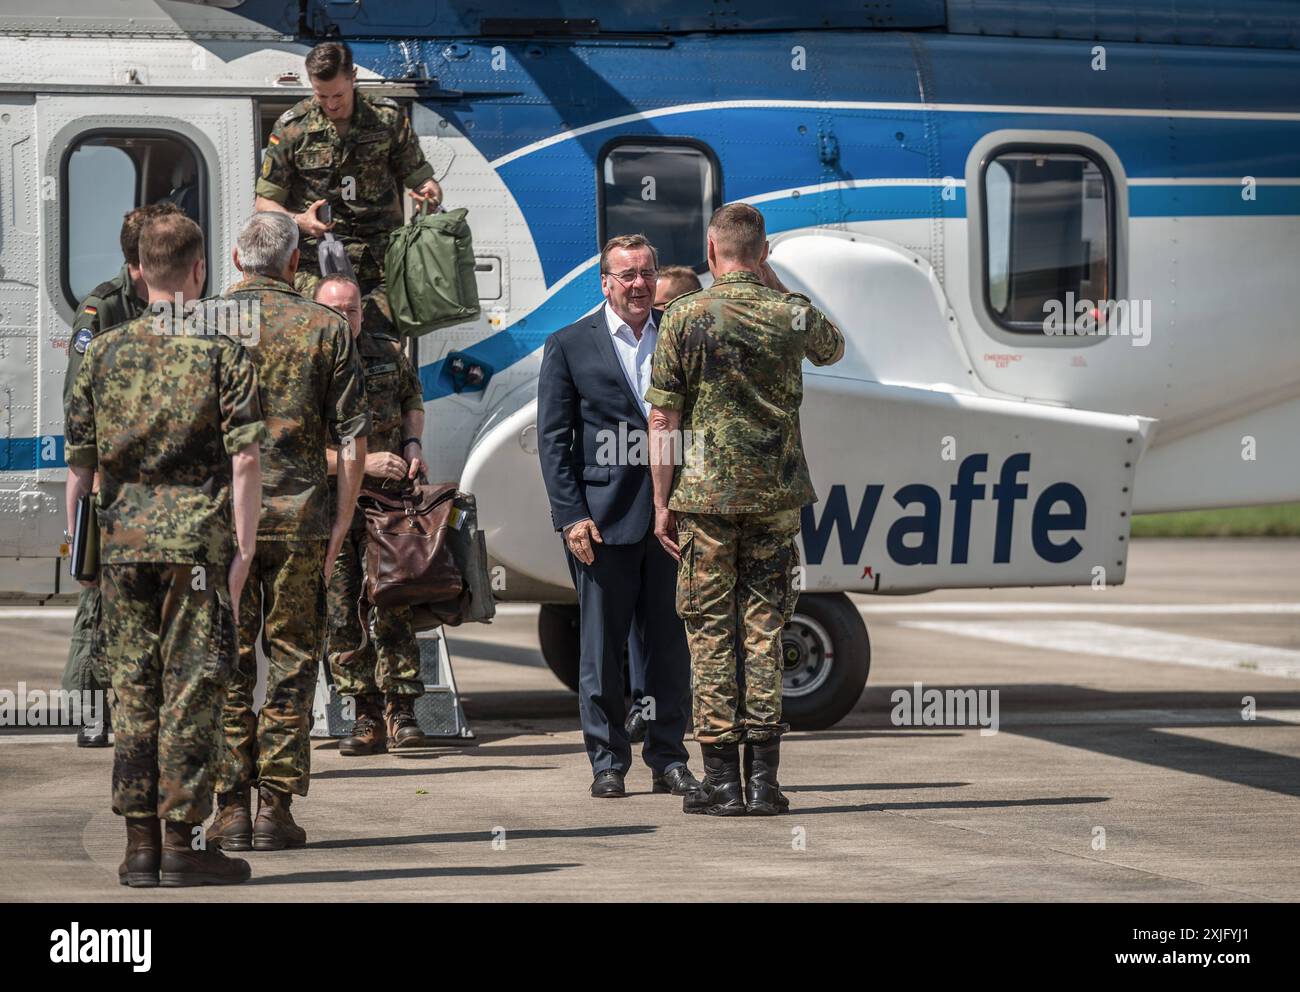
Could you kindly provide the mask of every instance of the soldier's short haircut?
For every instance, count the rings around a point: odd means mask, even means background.
[[[139,239],[139,258],[146,285],[173,288],[182,284],[190,268],[204,255],[203,233],[197,224],[182,213],[165,212],[144,222]]]
[[[750,204],[737,202],[725,205],[717,209],[710,219],[708,230],[715,243],[717,252],[724,257],[735,261],[757,263],[761,255],[766,238],[765,225],[762,214]]]
[[[241,231],[237,240],[239,259],[243,271],[269,276],[280,277],[285,273],[294,250],[298,247],[299,233],[297,226],[289,214],[279,211],[259,211],[252,216]]]
[[[669,283],[674,285],[677,291],[674,295],[679,295],[701,289],[701,282],[694,270],[686,266],[674,265],[676,266],[665,266],[659,270],[659,284]]]
[[[608,272],[607,263],[609,253],[615,249],[626,249],[649,248],[657,269],[658,263],[657,251],[644,234],[621,235],[611,238],[606,242],[601,252],[599,262],[599,271],[603,274]]]
[[[183,211],[173,202],[159,202],[138,207],[125,214],[120,233],[120,243],[124,259],[132,265],[138,266],[140,262],[139,246],[141,230],[147,221],[156,217],[168,215],[182,215]]]
[[[309,77],[324,81],[332,80],[340,73],[349,74],[354,66],[351,50],[344,41],[324,41],[313,47],[306,57],[305,66]]]
[[[360,287],[357,281],[351,277],[341,272],[334,272],[323,277],[316,286],[313,292],[313,299],[319,301],[323,289],[327,286],[333,284],[340,284],[356,288],[359,299],[361,295]]]

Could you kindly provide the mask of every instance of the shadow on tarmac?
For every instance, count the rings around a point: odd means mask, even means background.
[[[809,815],[901,811],[947,810],[1058,806],[1101,803],[1110,801],[1110,797],[1096,796],[1068,796],[1013,800],[979,800],[883,803],[813,807],[791,807],[790,815]]]
[[[494,838],[493,832],[486,830],[384,837],[349,838],[309,843],[307,851],[373,847],[408,844],[475,843],[491,842]],[[509,840],[614,837],[653,834],[659,827],[651,825],[630,825],[626,826],[595,826],[571,828],[544,828],[509,830]]]
[[[928,689],[999,690],[1000,733],[1006,733],[1294,797],[1300,797],[1300,759],[1259,749],[1190,736],[1176,731],[1249,728],[1252,734],[1295,724],[1268,718],[1267,710],[1300,710],[1300,691],[1241,690],[1208,692],[1194,691],[1111,692],[1087,686],[1047,684],[961,686],[925,685]],[[903,686],[872,686],[845,723],[888,720],[890,692]],[[856,736],[864,731],[836,731],[809,733],[807,739]],[[1242,716],[1246,698],[1253,702],[1253,711],[1266,713],[1250,720]],[[948,736],[941,729],[920,736]]]
[[[474,772],[522,772],[552,770],[557,766],[540,766],[522,767],[510,765],[485,765],[479,766],[444,767],[440,768],[426,767],[396,768],[362,768],[331,769],[312,773],[312,781],[332,779],[375,778],[410,776],[422,776]]]
[[[425,867],[386,869],[305,871],[271,876],[256,875],[243,884],[261,885],[354,882],[443,877],[530,875],[554,872],[569,868],[583,867],[581,863],[558,863],[550,864],[482,867]]]

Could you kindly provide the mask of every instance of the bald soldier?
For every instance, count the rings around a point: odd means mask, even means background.
[[[340,742],[339,753],[344,756],[373,755],[390,750],[422,747],[428,744],[414,713],[414,700],[424,693],[420,653],[409,607],[370,608],[372,638],[363,630],[357,607],[364,588],[367,539],[365,515],[359,508],[336,560],[327,593],[328,660],[338,695],[353,700],[354,724],[351,735]],[[372,422],[366,450],[364,487],[401,490],[421,478],[425,470],[421,441],[425,417],[420,379],[413,363],[397,345],[362,331],[360,288],[343,274],[328,275],[317,287],[315,299],[347,317],[366,376],[366,393]],[[339,453],[334,445],[325,452],[332,486],[336,484]]]
[[[713,815],[775,815],[790,806],[778,786],[782,692],[781,634],[797,603],[798,533],[801,507],[816,500],[803,450],[799,423],[803,359],[825,366],[842,358],[845,340],[837,327],[802,294],[789,292],[767,263],[768,246],[762,214],[747,204],[733,203],[716,210],[707,229],[708,264],[715,281],[709,288],[676,298],[664,313],[653,363],[649,400],[656,537],[679,562],[677,607],[686,624],[692,662],[695,733],[704,755],[706,776],[700,787],[683,799],[683,812]],[[743,642],[744,699],[739,699],[737,641]],[[691,432],[675,449],[668,443],[678,429]],[[742,795],[740,744],[744,742],[745,783]]]
[[[363,293],[363,322],[369,330],[389,330],[392,319],[382,287],[384,258],[389,234],[404,223],[399,186],[405,187],[413,198],[435,208],[442,202],[442,191],[401,106],[386,97],[365,95],[356,88],[356,71],[349,46],[339,40],[318,43],[306,57],[305,66],[313,94],[281,115],[272,129],[255,189],[257,210],[290,213],[302,236],[300,270],[296,287],[310,296],[319,277],[318,242],[328,230],[343,244]],[[320,208],[328,203],[334,218],[328,225],[319,216]]]
[[[69,397],[66,423],[67,511],[71,527],[78,501],[99,473],[100,570],[106,658],[116,696],[112,807],[127,823],[127,853],[119,869],[120,884],[141,887],[238,883],[249,878],[248,864],[197,843],[213,797],[211,773],[219,751],[221,702],[234,661],[236,617],[255,548],[260,490],[260,443],[267,437],[253,364],[245,348],[207,323],[202,313],[177,313],[176,301],[196,301],[206,278],[202,233],[188,217],[171,215],[147,221],[140,236],[140,258],[152,311],[92,339]]]

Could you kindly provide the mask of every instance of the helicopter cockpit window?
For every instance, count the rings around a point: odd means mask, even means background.
[[[609,237],[642,232],[657,249],[660,266],[684,265],[702,272],[706,265],[706,228],[712,212],[721,204],[721,175],[713,153],[702,143],[686,139],[636,139],[619,139],[605,147],[598,159],[599,239],[602,245]]]

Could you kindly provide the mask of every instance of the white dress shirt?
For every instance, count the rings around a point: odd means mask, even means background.
[[[605,317],[624,376],[641,406],[648,420],[651,405],[643,397],[650,384],[653,357],[657,340],[657,328],[655,324],[653,310],[648,316],[639,341],[629,325],[617,315],[607,301],[604,307]]]

